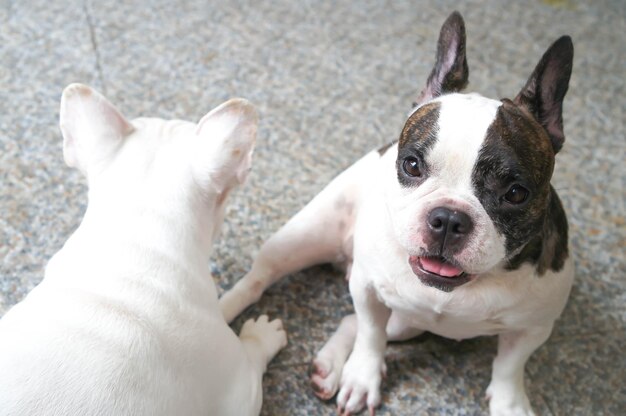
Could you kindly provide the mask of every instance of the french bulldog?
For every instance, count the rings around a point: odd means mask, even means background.
[[[179,120],[140,118],[129,121],[98,92],[84,85],[72,84],[63,91],[60,112],[64,159],[69,166],[78,168],[88,178],[88,207],[80,226],[48,263],[43,281],[0,319],[0,415],[259,415],[262,402],[261,380],[268,363],[287,342],[280,320],[269,321],[266,315],[245,323],[238,338],[226,323],[218,305],[217,291],[208,268],[212,244],[223,221],[227,194],[247,177],[256,136],[257,115],[253,106],[244,99],[229,100],[205,115],[198,124]]]
[[[563,145],[562,103],[568,87],[573,57],[573,46],[569,36],[560,37],[546,52],[515,99],[493,100],[480,95],[459,93],[468,83],[464,21],[457,11],[444,22],[439,36],[435,65],[396,142],[370,153],[343,172],[262,246],[249,273],[221,298],[220,305],[227,322],[256,300],[269,285],[286,275],[315,264],[345,260],[356,315],[344,317],[338,329],[313,360],[311,379],[316,395],[327,400],[336,394],[339,413],[352,414],[367,406],[372,414],[381,401],[380,386],[385,370],[384,354],[387,341],[406,340],[426,331],[456,340],[498,334],[498,348],[487,393],[491,415],[530,415],[534,413],[524,388],[524,365],[531,354],[547,340],[566,303],[573,280],[573,263],[568,254],[567,219],[558,197],[550,182],[557,153]]]

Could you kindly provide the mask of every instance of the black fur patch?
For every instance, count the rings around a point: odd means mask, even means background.
[[[414,112],[406,122],[399,139],[398,146],[398,155],[396,163],[397,173],[399,182],[405,186],[415,186],[420,184],[425,178],[428,172],[428,167],[424,164],[425,157],[428,152],[434,145],[437,139],[438,123],[441,103],[435,102],[423,106]],[[424,175],[419,178],[410,177],[404,173],[402,166],[403,162],[408,157],[415,157],[420,163]]]
[[[506,239],[506,251],[510,269],[514,269],[526,262],[536,263],[538,273],[543,274],[547,269],[560,270],[567,255],[567,220],[556,194],[550,185],[550,181],[554,166],[554,151],[547,133],[529,113],[505,99],[489,129],[486,138],[473,171],[472,181],[477,196],[498,230]],[[519,205],[510,204],[504,199],[504,195],[513,184],[518,184],[530,191],[529,197]]]
[[[536,265],[538,274],[542,275],[548,270],[557,271],[561,270],[568,256],[568,225],[566,215],[556,192],[551,186],[550,202],[543,226],[542,233],[533,239],[516,255],[509,260],[506,268],[509,270],[515,270],[523,264],[529,262]]]

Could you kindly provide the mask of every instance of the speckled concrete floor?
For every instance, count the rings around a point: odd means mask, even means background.
[[[550,341],[532,356],[527,368],[528,392],[540,415],[614,415],[626,413],[626,309],[624,123],[626,64],[624,0],[519,2],[479,1],[342,1],[338,2],[242,1],[65,2],[0,0],[0,315],[38,283],[48,258],[57,251],[80,220],[86,204],[84,180],[62,163],[61,139],[57,124],[59,95],[66,84],[79,80],[101,90],[130,117],[142,115],[196,119],[232,95],[247,97],[258,105],[262,118],[254,167],[248,183],[232,197],[226,228],[211,265],[220,288],[227,288],[246,271],[256,248],[341,170],[365,152],[398,137],[407,110],[430,70],[440,23],[457,7],[467,20],[470,89],[495,98],[515,95],[547,46],[562,33],[572,35],[576,50],[574,72],[565,105],[566,145],[558,157],[554,181],[570,216],[572,245],[577,261],[577,281],[566,311]],[[332,414],[335,406],[315,400],[306,380],[308,363],[352,305],[341,273],[325,265],[302,272],[277,285],[246,316],[267,312],[285,319],[291,342],[271,365],[266,378],[264,415],[305,415]],[[485,414],[485,396],[496,339],[482,338],[459,343],[427,335],[411,342],[393,345],[388,350],[389,377],[384,385],[382,414]]]

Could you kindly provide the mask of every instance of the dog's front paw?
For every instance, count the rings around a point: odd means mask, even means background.
[[[374,409],[381,403],[380,388],[382,378],[386,372],[386,367],[383,359],[374,358],[370,356],[356,355],[353,353],[347,361],[342,373],[341,382],[341,388],[337,397],[337,404],[339,413],[345,416],[361,411],[366,405],[369,410],[370,414],[374,415]]]
[[[310,377],[312,387],[316,396],[323,400],[329,400],[335,395],[338,389],[343,366],[344,362],[340,360],[336,360],[334,356],[327,356],[322,354],[318,354],[311,364]]]
[[[280,319],[276,319],[270,322],[267,315],[262,315],[256,320],[250,319],[244,323],[240,333],[240,339],[243,341],[250,340],[258,342],[266,356],[267,363],[283,348],[287,345],[287,336]]]
[[[489,400],[490,414],[492,416],[535,416],[527,396],[523,387],[517,387],[506,385],[499,385],[492,382],[487,390],[487,399]]]

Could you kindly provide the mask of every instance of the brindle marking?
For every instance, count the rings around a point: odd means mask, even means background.
[[[396,162],[397,173],[399,182],[404,186],[413,186],[418,185],[424,180],[427,175],[427,167],[424,161],[425,156],[434,145],[437,140],[438,126],[438,122],[441,104],[437,102],[424,105],[413,113],[406,122],[399,139],[398,146],[398,156]],[[423,173],[421,177],[410,177],[403,172],[402,164],[407,157],[413,157],[418,160]]]
[[[561,270],[568,256],[568,225],[566,216],[559,198],[555,190],[551,186],[550,201],[548,211],[545,217],[542,233],[527,243],[520,252],[509,260],[506,268],[509,270],[514,270],[518,268],[523,264],[527,262],[536,265],[538,275],[543,275],[548,269],[557,272]]]
[[[509,269],[515,269],[525,262],[536,264],[538,273],[542,274],[549,269],[557,271],[561,268],[567,255],[567,221],[559,200],[550,183],[554,165],[554,152],[551,141],[543,127],[523,108],[517,106],[508,100],[503,100],[503,105],[499,108],[494,121],[488,130],[472,175],[472,181],[476,195],[499,231],[506,239],[506,247]],[[505,201],[503,196],[512,184],[519,184],[531,192],[526,201],[518,205],[512,205]]]

